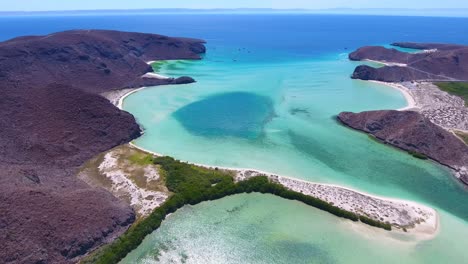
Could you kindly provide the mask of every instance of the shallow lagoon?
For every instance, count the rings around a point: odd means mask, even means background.
[[[200,82],[191,85],[150,88],[132,95],[125,103],[125,108],[135,114],[146,130],[146,135],[136,142],[142,146],[186,160],[216,165],[256,168],[310,180],[335,183],[382,195],[415,200],[437,208],[441,216],[441,231],[434,240],[417,243],[392,239],[385,233],[350,223],[301,204],[269,196],[248,195],[232,197],[184,209],[174,214],[128,258],[126,262],[150,262],[158,250],[169,248],[159,260],[167,264],[171,258],[180,262],[180,254],[189,263],[273,263],[396,263],[465,263],[468,240],[467,191],[448,175],[444,169],[369,140],[366,136],[339,126],[332,118],[339,112],[404,107],[404,99],[399,93],[386,87],[350,80],[349,76],[357,64],[346,61],[346,53],[363,45],[385,45],[397,41],[468,43],[465,18],[294,15],[166,14],[122,12],[116,15],[73,15],[1,16],[2,40],[24,35],[40,35],[64,30],[96,28],[146,32],[207,39],[209,52],[203,61],[180,61],[162,65],[161,72],[173,76],[190,75]],[[257,137],[203,137],[190,134],[172,114],[180,108],[212,96],[234,92],[246,92],[272,99],[275,117],[261,127],[263,132]],[[238,207],[237,213],[228,212]],[[131,259],[142,255],[147,257]]]
[[[230,263],[371,263],[386,257],[389,263],[393,262],[392,256],[398,255],[404,263],[439,263],[444,260],[462,261],[464,257],[463,246],[450,243],[455,240],[467,242],[467,223],[463,219],[468,219],[468,209],[465,204],[468,194],[446,169],[430,162],[416,159],[398,150],[375,142],[365,135],[342,126],[336,122],[335,115],[342,111],[359,111],[375,109],[397,109],[406,106],[405,99],[398,91],[385,86],[348,79],[356,63],[347,61],[343,54],[331,55],[318,59],[279,63],[221,62],[211,58],[221,55],[216,53],[199,62],[174,61],[158,64],[159,72],[171,76],[190,75],[199,81],[190,85],[147,88],[125,99],[124,108],[134,114],[145,129],[145,135],[135,141],[141,147],[188,161],[218,166],[258,169],[311,181],[338,184],[379,195],[413,200],[435,207],[441,215],[441,232],[433,241],[416,241],[406,236],[400,237],[350,223],[296,203],[269,197],[247,196],[228,198],[185,209],[176,213],[138,249],[128,257],[128,261],[155,259],[164,263],[178,262],[195,263]],[[258,214],[260,209],[274,222],[255,225],[241,217],[215,210],[235,201],[252,205],[241,209],[245,217]],[[272,102],[274,115],[264,120],[268,111],[262,103],[237,103],[239,94],[251,98],[267,98]],[[190,127],[198,121],[202,124],[220,126],[207,133]],[[244,232],[254,234],[255,238],[235,235]],[[271,237],[283,237],[286,233],[288,238],[272,242]],[[229,219],[228,223],[218,223],[218,218]],[[255,119],[253,127],[244,125]],[[356,250],[367,253],[356,254]]]
[[[121,263],[263,263],[414,263],[465,263],[465,246],[458,240],[468,235],[467,231],[455,232],[446,226],[442,226],[441,234],[435,240],[417,241],[381,230],[344,220],[298,202],[289,201],[271,195],[251,194],[244,194],[225,198],[214,202],[207,202],[194,206],[186,207],[169,216],[160,228],[147,237],[139,248],[131,252]],[[448,218],[446,225],[460,226],[461,222]]]

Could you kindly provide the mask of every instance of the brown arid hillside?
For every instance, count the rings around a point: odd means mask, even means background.
[[[382,111],[370,111],[358,113],[343,112],[338,115],[338,120],[344,124],[354,129],[359,130],[372,135],[382,142],[412,153],[421,154],[431,159],[451,168],[457,172],[457,176],[465,183],[468,184],[468,146],[453,134],[433,123],[418,112],[410,111],[380,110]]]
[[[0,261],[7,263],[73,263],[88,252],[105,242],[113,239],[125,231],[135,218],[135,213],[130,207],[104,190],[93,188],[76,178],[75,174],[78,167],[99,153],[128,142],[140,136],[141,132],[133,116],[117,108],[99,94],[110,90],[151,85],[184,83],[194,81],[190,78],[171,79],[143,78],[144,74],[153,70],[146,62],[154,60],[183,59],[199,59],[205,48],[202,40],[170,37],[150,34],[97,30],[76,30],[41,36],[20,37],[0,43],[0,165]]]
[[[464,81],[468,80],[468,46],[449,44],[411,43],[395,43],[392,45],[407,48],[421,49],[425,51],[414,53],[409,53],[377,46],[365,46],[349,54],[349,58],[354,61],[373,60],[389,64],[380,68],[376,68],[365,65],[358,66],[351,77],[355,79],[370,80],[389,82],[422,81]]]

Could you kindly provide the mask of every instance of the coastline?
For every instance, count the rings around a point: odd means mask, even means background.
[[[375,212],[372,208],[372,213],[377,214],[372,218],[398,219],[399,223],[392,223],[393,231],[410,235],[418,240],[428,240],[433,238],[439,233],[439,217],[436,210],[427,206],[412,201],[400,199],[384,197],[366,193],[361,191],[357,191],[350,188],[334,184],[328,184],[312,182],[286,176],[280,176],[276,174],[260,170],[253,169],[213,166],[185,161],[181,161],[193,165],[210,169],[216,169],[236,172],[236,181],[246,180],[252,177],[263,175],[267,176],[271,180],[282,185],[291,190],[295,191],[332,203],[339,208],[368,215],[369,211],[364,208],[367,206],[377,208]],[[156,156],[166,156],[166,155],[142,148],[133,143],[129,143],[128,145],[143,152]],[[348,199],[335,199],[334,194],[338,194],[339,197],[347,196]],[[403,220],[402,215],[411,215],[409,219]],[[378,210],[380,206],[381,211]]]
[[[450,132],[459,131],[466,133],[468,133],[468,107],[466,107],[463,99],[457,96],[448,93],[438,88],[434,83],[434,81],[428,80],[398,82],[388,82],[372,80],[361,80],[364,81],[384,85],[400,91],[404,96],[408,105],[396,110],[403,111],[412,110],[420,113],[432,122]],[[364,61],[382,64],[388,66],[394,66],[407,67],[403,64],[391,63],[366,59]]]
[[[100,94],[104,97],[109,100],[109,101],[120,109],[123,110],[123,100],[130,95],[143,89],[147,88],[149,87],[143,86],[144,87],[135,88],[131,88],[119,90],[114,90]],[[153,72],[149,72],[143,75],[142,76],[142,77],[159,79],[164,80],[171,79],[171,77],[169,77]],[[158,61],[148,61],[147,64],[150,65]]]
[[[364,81],[384,85],[391,88],[399,90],[404,96],[408,105],[396,110],[401,111],[413,111],[417,112],[429,120],[436,125],[452,134],[461,141],[466,144],[464,141],[456,132],[468,134],[468,108],[462,98],[450,94],[440,89],[431,81],[425,81],[405,82],[395,83],[371,80],[362,80]],[[449,169],[454,177],[464,184],[468,184],[465,176],[468,171],[468,164],[463,164],[455,166],[450,166],[436,160],[432,160],[436,163]]]
[[[419,107],[416,102],[416,100],[407,87],[401,84],[395,83],[383,82],[381,81],[369,80],[365,82],[369,82],[387,86],[388,87],[395,89],[401,92],[403,95],[407,103],[407,106],[402,108],[396,110],[403,111],[418,109]]]
[[[290,177],[255,169],[214,166],[184,161],[189,164],[205,168],[232,171],[236,173],[236,181],[246,180],[252,177],[263,175],[267,176],[271,180],[284,186],[289,189],[332,203],[338,207],[352,212],[369,213],[365,208],[365,206],[375,207],[377,205],[382,210],[379,212],[372,211],[377,214],[377,219],[382,217],[387,219],[392,217],[391,213],[393,209],[393,219],[397,218],[403,223],[400,212],[404,214],[411,214],[411,220],[407,221],[407,225],[392,223],[393,230],[397,230],[402,231],[404,227],[409,234],[420,240],[426,240],[434,238],[439,231],[439,217],[436,210],[427,206],[412,201],[400,199],[379,196],[352,189],[347,187],[334,184],[328,184],[312,182]],[[166,156],[166,155],[142,148],[133,143],[129,143],[130,147],[135,148],[146,153],[157,156]],[[332,194],[337,194],[341,197],[348,196],[349,199],[336,199]]]
[[[388,220],[392,217],[393,222],[392,225],[398,231],[406,230],[404,234],[409,234],[420,240],[432,239],[439,232],[439,217],[437,212],[432,208],[411,201],[377,196],[345,187],[333,184],[325,184],[306,181],[286,176],[278,175],[268,172],[255,169],[243,168],[222,167],[183,161],[193,165],[211,169],[218,169],[236,172],[236,181],[245,180],[254,176],[264,175],[287,188],[331,203],[340,208],[354,212],[362,213],[378,220],[384,219]],[[409,105],[402,109],[410,109],[416,106],[415,101],[411,95],[404,86],[390,84],[382,82],[374,82],[381,84],[397,89],[403,93]],[[135,89],[127,89],[125,92],[112,95],[119,97],[117,101],[114,100],[117,107],[123,110],[123,104],[125,99],[132,94],[148,87],[142,87]],[[141,147],[132,142],[127,145],[143,152],[157,156],[165,156],[164,154],[148,150]],[[382,211],[370,209],[363,209],[366,205],[370,205],[374,208],[380,208]],[[409,218],[403,219],[402,214],[411,215]],[[387,211],[394,211],[392,216]],[[338,194],[339,198],[334,197],[333,194]]]

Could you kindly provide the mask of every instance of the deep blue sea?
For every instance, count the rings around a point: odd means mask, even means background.
[[[185,36],[205,39],[213,49],[220,44],[237,48],[244,47],[256,52],[255,60],[260,60],[284,59],[281,53],[286,52],[289,56],[300,57],[321,56],[328,53],[345,52],[366,45],[375,45],[386,44],[398,41],[468,43],[467,29],[468,18],[356,16],[336,15],[269,15],[265,14],[253,15],[212,14],[206,15],[141,14],[113,15],[103,15],[49,16],[6,16],[0,17],[0,39],[4,40],[21,35],[32,35],[43,34],[72,29],[109,29],[164,34],[172,36]],[[272,49],[279,55],[271,56]]]
[[[366,45],[386,45],[400,41],[453,43],[468,44],[468,18],[398,17],[375,16],[256,14],[133,14],[110,15],[104,13],[99,15],[53,16],[0,16],[0,40],[26,35],[35,35],[73,29],[109,29],[144,32],[205,39],[209,50],[202,61],[174,61],[158,63],[152,66],[161,74],[175,77],[186,75],[195,77],[197,84],[148,88],[130,96],[124,101],[124,109],[132,113],[145,130],[145,135],[135,142],[139,146],[184,160],[211,165],[258,169],[311,181],[337,184],[383,196],[412,200],[435,208],[440,216],[440,231],[434,238],[428,239],[390,234],[337,218],[302,204],[265,195],[241,195],[182,209],[174,214],[135,251],[123,263],[412,263],[466,263],[468,238],[468,191],[455,180],[446,169],[431,162],[417,160],[404,153],[372,141],[366,136],[339,125],[333,117],[342,111],[360,111],[376,109],[396,109],[406,106],[405,98],[397,91],[384,86],[350,79],[349,75],[359,63],[347,61],[347,54],[357,48]]]

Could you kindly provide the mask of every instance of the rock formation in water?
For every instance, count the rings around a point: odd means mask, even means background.
[[[389,65],[379,68],[362,65],[357,67],[352,76],[353,79],[374,80],[388,82],[419,81],[464,81],[468,80],[468,46],[449,44],[411,43],[395,43],[392,45],[407,48],[424,49],[424,51],[416,53],[409,53],[377,46],[371,46],[363,47],[349,54],[349,59],[356,61],[370,60],[377,61],[389,64]]]
[[[0,239],[1,243],[0,258],[4,263],[62,263],[75,262],[81,256],[105,242],[119,236],[135,220],[135,214],[130,207],[104,190],[92,188],[75,177],[78,167],[97,154],[137,138],[141,132],[133,116],[117,108],[98,94],[107,90],[150,85],[188,83],[194,80],[188,77],[176,79],[147,78],[141,76],[153,70],[146,61],[169,59],[200,59],[200,54],[206,51],[202,41],[196,39],[174,38],[151,34],[96,30],[70,31],[43,36],[19,37],[0,44],[0,130]]]
[[[338,119],[345,125],[372,135],[381,141],[406,151],[423,154],[429,158],[451,168],[456,171],[456,176],[465,183],[468,184],[468,146],[453,134],[434,124],[428,119],[424,117],[419,113],[411,111],[382,110],[357,113],[344,112],[339,114]]]

